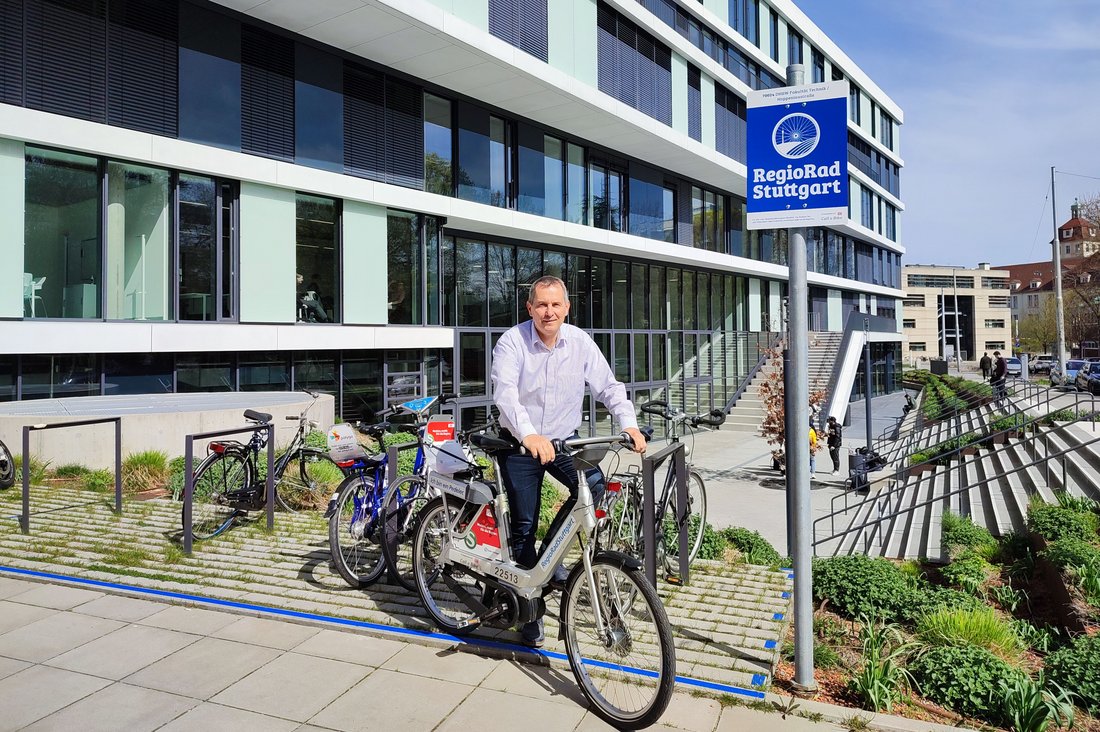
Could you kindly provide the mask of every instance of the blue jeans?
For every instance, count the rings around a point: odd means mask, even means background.
[[[569,488],[570,496],[556,516],[547,535],[551,537],[574,506],[577,495],[577,475],[572,457],[558,454],[553,462],[543,466],[536,458],[516,452],[507,454],[499,460],[502,479],[507,491],[511,516],[511,543],[513,558],[521,567],[528,568],[535,566],[537,558],[535,545],[541,502],[541,485],[544,475],[548,473]]]

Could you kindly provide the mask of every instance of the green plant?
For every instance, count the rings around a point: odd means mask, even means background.
[[[815,598],[827,601],[834,610],[845,617],[875,616],[889,622],[904,618],[906,610],[912,606],[915,594],[919,592],[908,577],[895,565],[885,559],[868,557],[864,555],[850,555],[815,560],[813,564],[813,589]]]
[[[848,625],[842,621],[838,620],[830,615],[820,615],[813,618],[813,630],[816,636],[830,645],[838,645],[846,642],[848,637]]]
[[[1048,653],[1061,643],[1062,637],[1059,629],[1051,626],[1037,626],[1024,619],[1013,619],[1011,622],[1015,631],[1023,643],[1030,648],[1041,653]]]
[[[751,564],[768,565],[778,563],[781,558],[779,554],[771,544],[757,531],[739,527],[729,527],[720,532],[726,542],[741,552],[746,562]]]
[[[1100,635],[1094,636],[1080,635],[1068,645],[1050,654],[1046,660],[1045,667],[1049,680],[1076,696],[1079,704],[1094,716],[1100,714]]]
[[[984,558],[991,558],[997,551],[997,543],[993,536],[985,527],[977,525],[968,517],[963,517],[946,510],[942,516],[942,545],[953,551],[958,547],[974,550]]]
[[[1064,538],[1049,543],[1043,555],[1056,566],[1061,569],[1072,566],[1079,566],[1087,564],[1096,559],[1100,559],[1100,548],[1090,542],[1077,538]]]
[[[990,593],[993,599],[1010,614],[1014,614],[1022,603],[1026,602],[1028,598],[1026,593],[1022,591],[1018,591],[1008,584],[995,586],[991,588]]]
[[[304,440],[305,447],[328,451],[328,446],[327,437],[327,433],[315,430],[312,430],[305,435]]]
[[[1010,680],[1003,680],[997,692],[997,701],[1003,706],[1004,716],[1012,732],[1045,732],[1050,726],[1072,728],[1075,716],[1072,695],[1052,683],[1053,690],[1045,690],[1043,675],[1041,671],[1036,682],[1025,676]]]
[[[1063,490],[1055,492],[1055,497],[1059,506],[1077,512],[1085,512],[1100,513],[1100,504],[1094,500],[1083,496],[1075,496]]]
[[[1098,518],[1096,513],[1077,511],[1059,505],[1043,504],[1033,504],[1029,507],[1028,520],[1029,529],[1050,541],[1056,541],[1067,538],[1075,538],[1085,541],[1096,541]]]
[[[934,456],[927,452],[919,452],[911,455],[909,459],[910,465],[918,465],[926,463],[932,460]]]
[[[166,453],[154,450],[150,450],[129,454],[122,462],[122,482],[124,490],[137,491],[164,485],[167,481],[169,476],[168,457]]]
[[[115,486],[115,477],[113,472],[109,470],[96,470],[85,474],[82,481],[83,487],[88,490],[99,492],[106,492],[114,490]]]
[[[942,609],[928,613],[917,620],[917,632],[926,643],[935,646],[976,646],[989,650],[999,657],[1009,661],[1019,661],[1024,646],[1011,623],[1003,619],[992,608],[984,607],[970,610],[958,610]]]
[[[164,563],[170,565],[178,564],[184,557],[184,555],[182,547],[175,543],[170,542],[164,545],[163,553]]]
[[[40,485],[48,476],[50,461],[42,461],[32,455],[30,458],[28,466],[29,472],[29,480],[32,485]],[[19,454],[13,454],[13,464],[14,472],[17,482],[22,480],[23,457]]]
[[[715,530],[710,523],[705,523],[703,527],[703,537],[697,557],[701,559],[721,559],[724,554],[727,544],[723,534]],[[694,514],[691,518],[691,526],[688,534],[693,538],[698,528],[699,517]]]
[[[908,667],[923,695],[930,700],[960,714],[978,718],[997,725],[1004,716],[996,703],[991,702],[994,691],[1000,688],[1003,682],[1010,682],[1023,675],[1022,671],[1015,669],[986,649],[974,646],[934,647],[921,654]]]
[[[57,467],[53,472],[54,476],[58,478],[65,479],[80,478],[92,471],[82,464],[73,464],[68,464]]]
[[[912,646],[904,642],[900,630],[896,625],[878,621],[873,614],[860,617],[860,636],[863,654],[863,665],[849,680],[849,688],[861,701],[866,709],[873,711],[889,711],[905,686],[912,685],[912,677],[901,663]]]
[[[565,496],[559,489],[557,484],[548,477],[544,477],[541,487],[538,521],[538,527],[535,534],[539,540],[543,539],[546,535],[552,522],[564,500]]]
[[[1072,582],[1081,592],[1086,602],[1095,607],[1100,607],[1100,558],[1096,558],[1078,566],[1073,566],[1068,569],[1068,574]]]
[[[972,550],[967,550],[956,559],[940,569],[941,576],[948,584],[956,586],[973,595],[981,594],[984,585],[989,579],[993,573],[993,567],[977,553]]]

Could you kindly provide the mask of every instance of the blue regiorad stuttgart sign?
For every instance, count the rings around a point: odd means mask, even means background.
[[[805,86],[763,90],[751,93],[748,99],[747,120],[748,149],[747,200],[747,223],[749,229],[761,229],[834,224],[846,221],[848,214],[847,114],[848,85],[846,81]]]

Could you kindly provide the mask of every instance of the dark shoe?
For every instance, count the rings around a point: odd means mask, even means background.
[[[565,584],[569,576],[569,571],[560,563],[556,568],[548,584],[549,590],[563,592],[565,588]]]
[[[545,639],[543,620],[540,619],[526,624],[521,629],[521,638],[524,645],[531,648],[540,648],[543,646]]]

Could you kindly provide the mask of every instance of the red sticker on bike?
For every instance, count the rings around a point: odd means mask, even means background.
[[[482,510],[472,529],[478,545],[493,547],[499,549],[500,545],[499,533],[493,515],[486,505]]]
[[[455,434],[455,424],[453,420],[440,420],[438,421],[429,421],[425,428],[425,434],[431,438],[433,442],[440,442],[453,439]]]

